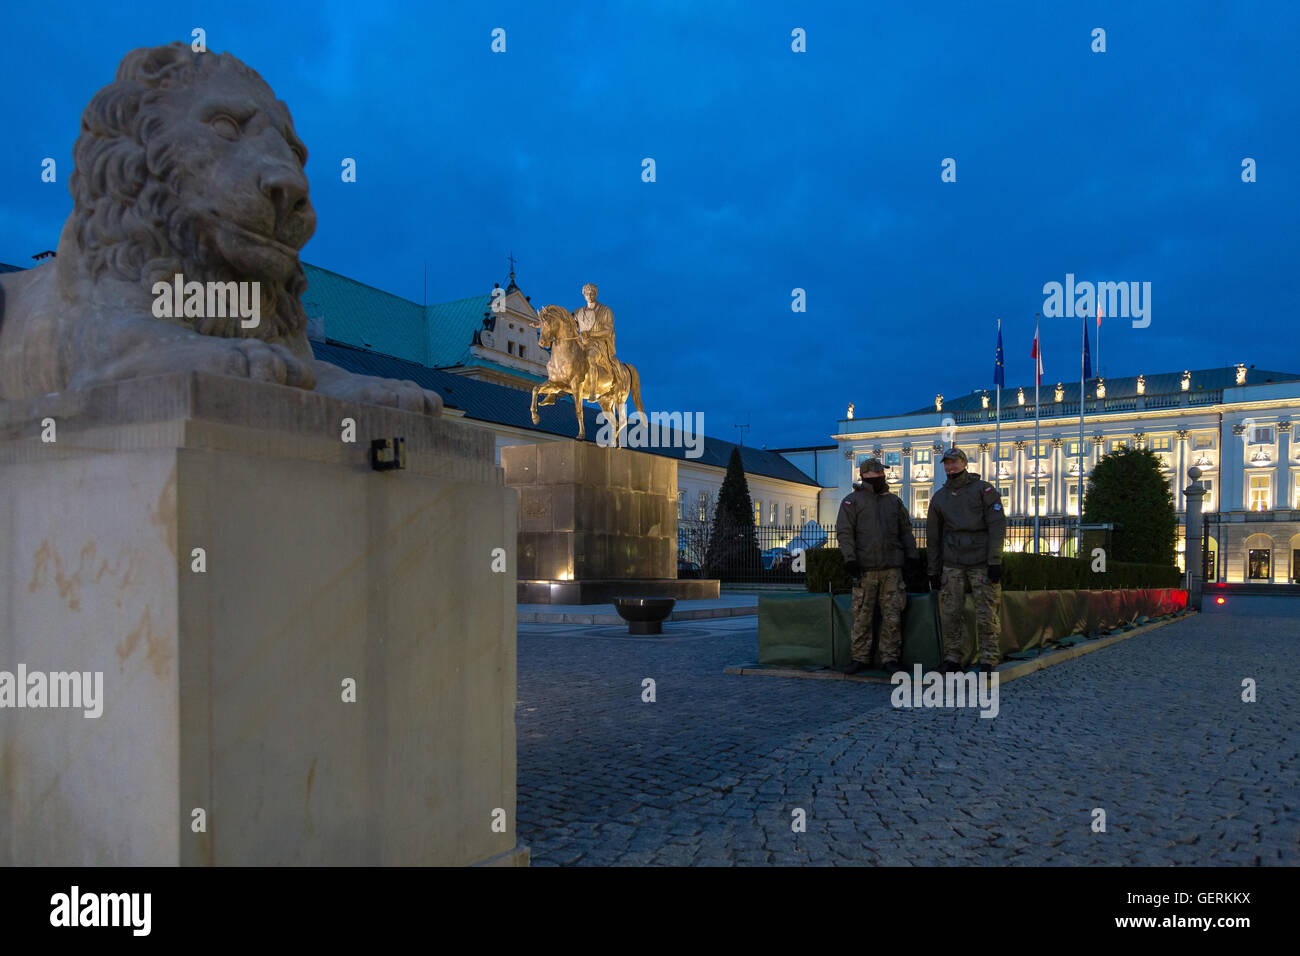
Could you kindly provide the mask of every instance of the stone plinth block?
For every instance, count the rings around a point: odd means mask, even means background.
[[[517,496],[494,465],[492,434],[461,422],[348,402],[301,390],[190,372],[2,404],[0,413],[0,670],[103,672],[102,715],[91,719],[80,709],[0,708],[0,863],[7,865],[321,865],[525,863],[515,835],[515,573],[493,573],[492,548],[509,546],[516,529]],[[409,467],[381,474],[368,466],[370,439],[404,437]],[[348,418],[355,420],[355,443],[340,440]],[[53,419],[55,442],[40,440]]]
[[[605,447],[589,442],[564,440],[501,448],[501,458],[506,484],[520,492],[518,576],[522,580],[672,579],[676,577],[677,529],[677,461],[635,450]]]

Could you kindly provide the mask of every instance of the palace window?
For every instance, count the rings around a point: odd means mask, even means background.
[[[800,522],[801,526],[807,522],[807,507],[803,506],[800,510]]]
[[[1081,457],[1081,442],[1077,440],[1074,440],[1067,443],[1067,457],[1076,458]]]
[[[1253,431],[1253,437],[1251,432],[1247,430],[1248,443],[1253,445],[1270,444],[1274,442],[1274,428],[1270,426],[1268,427],[1255,427]]]
[[[925,464],[930,463],[932,454],[930,449],[916,449],[914,452],[914,462],[917,464]]]
[[[1249,549],[1247,553],[1247,580],[1271,580],[1271,549]]]
[[[514,355],[514,342],[508,342],[508,353]]]
[[[1110,443],[1110,450],[1112,453],[1128,447],[1128,441],[1125,439],[1113,439]]]
[[[1167,452],[1172,450],[1172,438],[1169,436],[1158,436],[1149,439],[1149,449],[1155,452]]]
[[[889,452],[885,454],[884,464],[886,467],[899,466],[901,462],[901,457],[899,452]]]
[[[754,523],[756,527],[761,525],[762,512],[761,501],[755,499],[754,504]]]
[[[1267,511],[1270,506],[1271,476],[1266,474],[1252,474],[1250,478],[1248,504],[1248,510],[1255,511]]]
[[[1077,484],[1067,485],[1067,497],[1066,514],[1076,516],[1079,514],[1079,488]]]
[[[923,489],[917,489],[914,494],[914,502],[913,515],[918,518],[927,518],[930,495],[930,491],[927,487]]]
[[[778,503],[774,501],[770,503],[770,512],[769,525],[776,525],[778,520]]]
[[[1002,486],[997,489],[1002,502],[1005,513],[1011,514],[1011,501],[1010,492],[1011,490],[1009,486]]]
[[[1030,488],[1029,514],[1032,515],[1036,514],[1040,516],[1046,514],[1046,487],[1043,485],[1035,485]]]
[[[786,508],[785,521],[787,527],[792,526],[793,522],[793,506],[787,503]]]
[[[519,347],[519,357],[524,359],[525,355],[525,346],[521,344]]]
[[[684,518],[685,499],[686,491],[679,491],[677,499],[677,516],[679,520]]]
[[[998,457],[1000,461],[1008,461],[1013,460],[1015,452],[1014,445],[1010,443],[1005,443],[1000,446]]]
[[[1202,507],[1203,512],[1209,512],[1214,510],[1214,500],[1213,487],[1214,483],[1213,479],[1201,478],[1200,483],[1206,489],[1206,493],[1202,499],[1203,504]]]
[[[707,521],[708,501],[708,496],[706,491],[700,491],[698,502],[698,521]]]
[[[1203,449],[1214,449],[1214,436],[1210,434],[1199,434],[1194,437],[1194,449],[1200,450]]]

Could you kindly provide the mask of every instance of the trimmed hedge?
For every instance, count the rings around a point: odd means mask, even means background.
[[[1029,553],[1005,552],[1002,559],[1003,571],[1001,585],[1004,590],[1096,590],[1150,588],[1180,588],[1183,574],[1175,567],[1108,561],[1106,572],[1092,572],[1089,558],[1056,557]],[[837,593],[852,590],[840,551],[835,548],[820,548],[806,552],[807,571],[806,587],[809,592],[825,594],[829,583]],[[904,568],[908,591],[916,593],[929,589],[924,572],[925,548],[920,548],[921,568]]]

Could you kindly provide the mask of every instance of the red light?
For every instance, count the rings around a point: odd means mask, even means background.
[[[1225,598],[1221,596],[1216,598],[1216,603],[1221,605],[1225,603]]]

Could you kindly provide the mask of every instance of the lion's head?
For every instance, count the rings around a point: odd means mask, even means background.
[[[248,334],[273,342],[302,335],[307,323],[299,298],[307,283],[297,253],[314,232],[316,222],[304,169],[308,152],[295,133],[289,111],[257,73],[229,54],[196,53],[180,42],[135,50],[122,59],[114,82],[97,93],[83,112],[70,187],[75,202],[71,222],[85,270],[94,281],[107,275],[151,289],[155,281],[170,281],[178,271],[189,281],[260,281],[262,325],[245,332],[236,317],[191,319],[199,333],[226,337]]]

